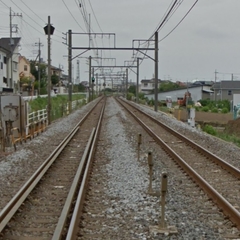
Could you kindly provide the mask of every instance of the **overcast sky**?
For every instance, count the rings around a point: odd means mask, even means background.
[[[18,25],[18,33],[13,33],[13,36],[21,36],[21,54],[29,59],[35,59],[37,55],[37,48],[35,44],[40,40],[43,45],[42,50],[42,58],[47,62],[47,38],[42,29],[46,25],[49,15],[55,30],[52,40],[52,49],[51,53],[52,65],[57,66],[62,65],[66,74],[68,69],[67,56],[68,52],[67,46],[62,43],[64,35],[69,29],[76,33],[87,33],[88,31],[83,16],[90,17],[91,31],[97,33],[116,33],[116,47],[132,47],[132,39],[149,39],[162,21],[164,15],[172,4],[173,0],[123,0],[119,1],[113,0],[60,0],[56,1],[50,0],[35,1],[31,0],[0,0],[0,37],[9,37],[9,6],[15,14],[22,13],[22,17],[14,16],[12,23]],[[181,23],[171,34],[159,43],[159,78],[175,81],[190,81],[194,79],[203,80],[214,80],[216,71],[217,80],[230,80],[233,73],[234,80],[240,80],[240,16],[239,12],[240,6],[240,0],[200,0]],[[195,0],[179,0],[180,5],[159,32],[159,40],[165,37],[179,22],[194,4]],[[111,58],[103,60],[103,65],[114,65],[116,60],[116,65],[124,65],[124,61],[130,61],[133,55],[132,51],[107,51],[98,51],[98,57]],[[154,62],[150,59],[144,59],[139,68],[140,79],[152,79],[154,72]],[[88,70],[87,59],[90,55],[96,58],[96,52],[88,51],[80,57],[80,81],[88,80]],[[92,37],[94,46],[103,47],[113,47],[114,41],[112,36],[98,34]],[[88,34],[73,35],[73,47],[88,47]],[[73,74],[76,79],[77,68],[76,58],[73,62]],[[129,79],[136,82],[136,75],[130,71]],[[85,50],[73,50],[73,56],[80,54]],[[154,58],[154,51],[148,51],[148,55]],[[112,71],[116,73],[124,69],[118,68]],[[96,59],[92,64],[97,65]]]

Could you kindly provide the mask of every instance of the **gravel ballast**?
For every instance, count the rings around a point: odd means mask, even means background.
[[[84,218],[81,239],[210,239],[240,239],[239,231],[219,212],[217,208],[193,182],[170,159],[156,144],[152,143],[150,138],[146,139],[141,149],[140,160],[137,159],[136,136],[142,129],[136,123],[132,123],[132,118],[126,114],[113,98],[108,98],[100,137],[101,141],[97,149],[93,172],[94,176],[92,181]],[[9,192],[9,188],[16,191],[40,163],[53,151],[54,147],[58,145],[62,139],[94,103],[90,104],[49,126],[46,132],[18,147],[18,151],[1,158],[0,163],[0,173],[1,197],[0,204],[1,210],[13,194]],[[219,140],[161,113],[157,113],[146,107],[141,108],[160,119],[173,128],[202,145],[229,162],[239,168],[239,148],[231,144]],[[166,218],[167,224],[176,226],[178,233],[171,235],[167,232],[160,235],[149,230],[149,227],[158,225],[160,216],[160,196],[153,196],[148,194],[149,175],[148,174],[147,153],[150,149],[153,153],[155,166],[153,188],[156,193],[160,187],[160,176],[163,169],[167,171],[169,176],[166,211]]]

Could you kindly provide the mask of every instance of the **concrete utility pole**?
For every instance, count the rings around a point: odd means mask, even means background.
[[[155,32],[155,102],[154,109],[157,113],[158,109],[158,32]]]
[[[51,41],[50,37],[53,33],[55,28],[52,26],[51,25],[50,20],[50,16],[48,16],[48,22],[47,26],[44,27],[45,34],[48,35],[48,106],[47,110],[48,116],[48,124],[51,124]]]
[[[10,79],[11,78],[10,80],[9,77],[8,78],[8,86],[11,88],[15,87],[13,85],[13,53],[14,49],[13,48],[14,44],[14,40],[12,39],[13,27],[15,26],[16,28],[17,29],[17,25],[15,24],[14,26],[12,23],[12,18],[15,16],[22,17],[22,13],[12,13],[11,6],[10,9],[10,16],[9,14],[10,18],[10,43],[9,43],[11,51],[10,60],[11,75]],[[15,32],[16,34],[17,32],[17,30]]]
[[[93,57],[89,56],[89,103],[91,100],[91,89],[90,89],[92,84],[91,83],[91,58]]]
[[[51,28],[50,16],[48,16],[48,124],[51,124],[51,42],[50,38],[51,30],[50,26]]]
[[[40,71],[41,55],[41,47],[44,45],[40,42],[40,38],[39,37],[39,42],[34,44],[37,45],[38,45],[38,59],[39,57],[38,66],[38,96],[40,96],[40,86],[41,82],[40,80],[41,76]]]
[[[72,110],[72,30],[68,30],[68,78],[69,94],[69,100],[68,104],[69,112],[70,114]]]
[[[76,78],[77,82],[76,80],[76,84],[80,84],[80,62],[81,61],[77,60],[77,63],[76,76],[77,74]]]

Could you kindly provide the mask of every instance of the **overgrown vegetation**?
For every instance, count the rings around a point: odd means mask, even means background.
[[[207,99],[203,99],[205,100],[199,100],[202,106],[202,108],[198,108],[198,110],[201,110],[206,112],[210,111],[211,112],[215,112],[228,113],[230,110],[231,109],[230,102],[229,100],[222,100],[214,101]]]
[[[218,132],[213,126],[209,125],[206,125],[201,129],[205,132],[209,134],[217,137],[225,141],[234,143],[236,146],[240,147],[240,137],[235,135],[232,135],[226,132]]]
[[[68,95],[57,95],[56,97],[52,97],[51,100],[51,119],[54,120],[55,120],[67,114],[68,100]],[[31,112],[37,111],[42,109],[46,109],[48,104],[48,98],[43,98],[39,97],[35,99],[28,102],[31,110]],[[76,94],[72,95],[72,101],[79,100],[77,103],[79,105],[76,107],[79,107],[87,103],[85,102],[87,101],[81,101],[85,96],[86,95],[80,94]]]

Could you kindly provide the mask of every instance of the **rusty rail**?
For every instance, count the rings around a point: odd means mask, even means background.
[[[205,192],[218,206],[230,219],[240,230],[240,212],[238,211],[220,194],[191,167],[174,151],[163,141],[145,124],[131,111],[127,108],[125,106],[122,102],[122,100],[117,99],[120,104],[124,107],[149,134],[152,138],[153,137],[158,144],[163,147],[163,148],[189,175]],[[176,136],[187,142],[187,143],[207,156],[215,162],[220,165],[226,170],[230,172],[235,176],[240,179],[240,171],[236,168],[223,160],[202,147],[183,136],[151,116],[129,103],[125,101],[123,101],[127,104],[131,106],[158,124],[159,124]]]

